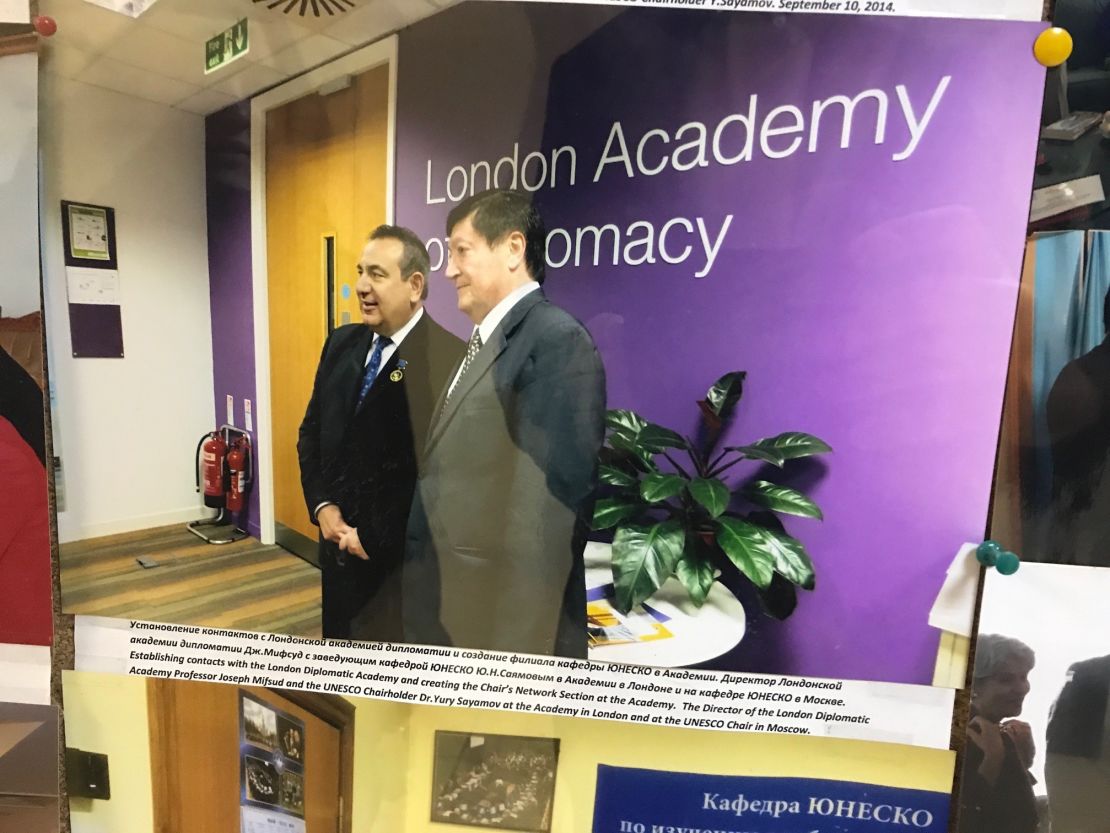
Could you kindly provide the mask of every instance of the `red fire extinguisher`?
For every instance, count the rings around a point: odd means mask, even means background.
[[[250,479],[250,439],[246,436],[240,436],[235,440],[227,454],[227,466],[230,476],[226,504],[228,511],[240,512],[245,506],[245,495]]]
[[[228,450],[228,445],[219,431],[213,431],[202,437],[197,450],[198,473],[197,478],[197,489],[201,491],[201,479],[203,481],[204,506],[220,509],[224,508],[227,501],[225,493],[226,474],[225,469]]]

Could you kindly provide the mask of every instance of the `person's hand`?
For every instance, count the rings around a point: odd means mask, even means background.
[[[1032,765],[1036,754],[1036,749],[1031,728],[1028,723],[1017,720],[1008,720],[1001,725],[1001,733],[1007,735],[1012,741],[1025,768],[1029,769]]]
[[[338,506],[334,504],[329,504],[322,507],[317,514],[316,518],[324,539],[333,543],[339,543],[342,536],[352,529],[346,522]]]
[[[978,769],[979,774],[990,784],[994,785],[1000,773],[1005,754],[1001,730],[998,725],[981,717],[975,717],[970,722],[968,728],[968,739],[978,747],[983,755],[983,760]]]
[[[362,546],[359,537],[357,528],[352,527],[348,527],[346,532],[340,538],[339,545],[340,549],[354,555],[359,558],[366,560],[369,558]]]

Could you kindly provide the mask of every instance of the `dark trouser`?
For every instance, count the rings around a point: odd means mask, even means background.
[[[326,639],[352,639],[368,641],[401,641],[400,589],[397,561],[392,559],[393,570],[382,568],[391,562],[379,553],[372,553],[368,561],[339,550],[336,544],[320,539],[320,550],[322,602],[322,636]]]

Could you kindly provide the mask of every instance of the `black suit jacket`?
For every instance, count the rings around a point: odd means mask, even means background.
[[[1052,491],[1051,541],[1046,561],[1071,564],[1110,566],[1106,543],[1110,535],[1110,339],[1066,365],[1053,383],[1047,400],[1046,415],[1051,441],[1053,486]]]
[[[1058,754],[1095,759],[1103,754],[1102,746],[1107,709],[1110,701],[1110,655],[1074,663],[1069,669],[1066,683],[1052,708],[1046,735],[1047,755]]]
[[[324,345],[311,398],[299,433],[298,450],[306,509],[315,524],[314,509],[325,501],[337,504],[348,524],[356,527],[369,561],[339,552],[337,546],[320,539],[325,637],[349,636],[371,640],[396,640],[401,637],[399,569],[403,554],[404,534],[417,472],[415,438],[425,436],[438,394],[463,352],[464,344],[433,321],[426,311],[381,370],[362,405],[356,408],[366,357],[374,337],[370,328],[360,323],[341,327],[332,332]]]
[[[431,424],[409,521],[403,577],[406,642],[584,657],[586,651],[585,594],[582,554],[589,526],[599,451],[604,434],[605,380],[601,359],[585,327],[536,291],[519,300],[498,327]]]
[[[1022,760],[1012,739],[1004,734],[1002,738],[1004,756],[1000,772],[995,784],[990,784],[977,772],[983,760],[983,754],[974,742],[966,743],[960,795],[959,833],[1037,833],[1038,817],[1032,777]]]

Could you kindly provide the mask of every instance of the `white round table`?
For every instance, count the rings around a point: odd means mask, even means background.
[[[731,592],[718,582],[714,584],[701,608],[696,607],[679,581],[672,576],[646,603],[669,619],[663,624],[673,635],[669,638],[648,641],[596,646],[589,647],[588,658],[592,661],[611,662],[668,667],[682,667],[703,663],[722,655],[739,644],[745,633],[746,621],[744,608]],[[584,554],[587,591],[612,583],[611,562],[611,544],[588,542]]]

